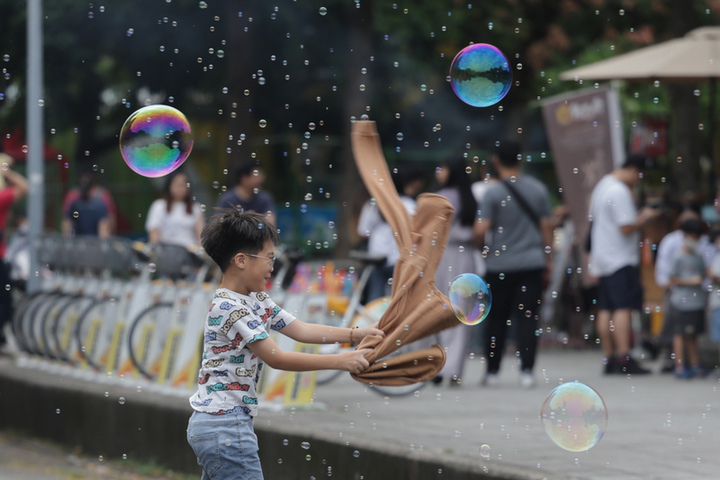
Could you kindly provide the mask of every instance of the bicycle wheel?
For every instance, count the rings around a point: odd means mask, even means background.
[[[49,355],[45,344],[42,330],[43,328],[43,319],[47,316],[48,312],[64,295],[60,292],[51,292],[34,302],[33,308],[28,313],[29,317],[25,323],[26,327],[25,332],[28,336],[30,346],[33,353],[48,357]]]
[[[130,358],[140,373],[149,379],[154,380],[159,376],[162,366],[162,358],[169,331],[173,322],[174,312],[174,304],[169,302],[163,302],[152,305],[141,311],[131,323],[128,335],[128,343]]]
[[[26,325],[28,321],[28,312],[33,308],[33,304],[38,301],[44,295],[48,292],[35,292],[26,296],[15,306],[11,323],[11,331],[19,348],[23,351],[28,353],[32,353],[31,347],[26,329]]]
[[[40,343],[46,356],[53,359],[61,359],[60,353],[55,341],[53,334],[53,330],[58,318],[71,302],[75,300],[76,295],[66,293],[62,293],[56,297],[55,301],[48,305],[39,320],[41,325],[39,325],[41,341]]]
[[[65,303],[61,311],[58,312],[50,326],[48,343],[57,356],[60,360],[74,364],[81,359],[80,352],[80,348],[73,333],[80,318],[82,313],[92,304],[94,298],[81,294],[74,294],[69,301]]]
[[[116,318],[113,311],[117,304],[117,299],[112,297],[105,297],[107,298],[94,299],[91,302],[80,315],[74,333],[75,341],[78,346],[79,355],[80,359],[85,361],[94,368],[99,369],[103,368],[104,362],[108,359],[103,359],[104,354],[101,335],[104,322],[109,321],[114,321]]]
[[[351,327],[358,327],[360,328],[371,325],[379,320],[387,309],[390,303],[391,297],[381,297],[369,303],[359,310],[351,322]],[[418,382],[418,383],[400,386],[388,386],[374,385],[370,386],[370,390],[382,396],[404,396],[413,394],[426,386],[428,382]],[[406,353],[423,349],[434,343],[439,343],[439,336],[434,335],[425,339],[402,346],[396,350],[386,358],[391,358]]]

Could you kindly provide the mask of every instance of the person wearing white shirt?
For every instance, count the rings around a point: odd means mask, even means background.
[[[597,328],[602,348],[606,358],[605,373],[636,374],[650,373],[630,357],[631,341],[631,315],[633,310],[641,310],[643,303],[643,290],[640,281],[639,267],[640,257],[639,250],[640,230],[646,223],[660,215],[660,210],[645,207],[638,213],[632,189],[640,183],[645,165],[645,157],[630,155],[624,164],[602,178],[595,187],[590,200],[591,236],[591,246],[589,266],[590,273],[599,277]]]
[[[200,234],[204,225],[204,217],[200,205],[193,200],[188,177],[185,173],[177,171],[167,176],[162,198],[156,200],[152,203],[147,216],[146,227],[149,237],[149,243],[154,244],[162,243],[189,247],[196,247],[200,245]]]
[[[368,238],[368,252],[374,254],[386,257],[385,265],[374,270],[369,278],[366,302],[388,295],[390,288],[389,280],[393,275],[394,266],[399,256],[399,252],[394,234],[391,227],[383,217],[375,202],[371,200],[364,204],[357,225],[357,231],[360,236]],[[403,204],[410,216],[415,215],[416,203],[412,196],[418,193],[419,188],[415,182],[407,182],[415,178],[399,173],[393,173],[393,181]]]

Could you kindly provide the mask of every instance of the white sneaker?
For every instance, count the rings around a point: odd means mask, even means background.
[[[500,382],[499,379],[498,374],[494,373],[487,373],[484,377],[481,383],[482,386],[484,386],[493,388],[498,387]]]
[[[519,382],[522,388],[527,389],[532,389],[535,385],[535,378],[531,372],[521,372],[519,378]]]

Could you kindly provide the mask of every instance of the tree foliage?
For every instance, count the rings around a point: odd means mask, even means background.
[[[353,169],[347,139],[351,117],[377,119],[390,162],[417,162],[428,165],[451,153],[480,158],[499,138],[518,135],[531,150],[547,150],[537,101],[581,85],[558,80],[562,71],[683,34],[694,27],[718,22],[718,2],[673,0],[507,0],[499,2],[446,1],[440,2],[307,1],[279,0],[275,2],[167,0],[117,1],[102,5],[56,0],[44,3],[45,67],[45,106],[48,140],[65,153],[70,170],[84,162],[115,173],[106,183],[120,182],[129,196],[135,179],[118,165],[117,134],[125,118],[144,103],[170,103],[183,111],[196,127],[196,152],[192,155],[208,203],[231,182],[230,170],[242,158],[255,158],[277,180],[268,186],[283,205],[310,201],[347,205],[354,176],[337,177],[344,170]],[[469,44],[481,42],[495,44],[506,54],[513,72],[513,88],[499,105],[481,110],[465,105],[454,96],[448,84],[449,67],[456,53]],[[0,40],[4,78],[0,79],[0,128],[5,138],[24,126],[25,4],[3,0],[0,4]],[[674,110],[673,98],[686,98],[651,84],[623,87],[623,105],[630,124],[646,115],[665,115]],[[707,104],[710,98],[702,88],[698,101]],[[679,118],[672,121],[698,125],[698,121]]]

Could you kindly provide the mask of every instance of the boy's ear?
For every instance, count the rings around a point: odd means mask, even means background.
[[[242,253],[239,252],[234,255],[231,264],[241,269],[245,269],[245,262],[246,256]]]

